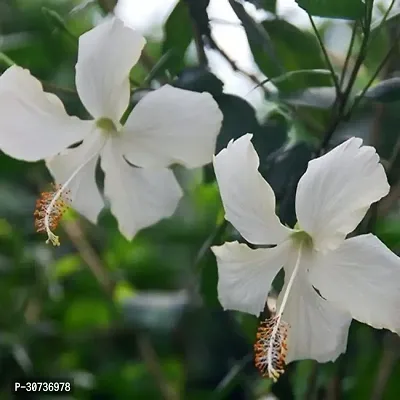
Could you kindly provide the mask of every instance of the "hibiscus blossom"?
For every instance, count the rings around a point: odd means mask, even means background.
[[[386,174],[373,147],[363,146],[360,138],[351,138],[325,155],[309,162],[307,171],[299,181],[296,197],[296,212],[298,221],[294,229],[283,226],[275,213],[275,198],[273,190],[258,172],[259,160],[251,141],[252,135],[248,134],[231,143],[214,158],[214,166],[226,214],[226,217],[248,242],[256,245],[267,244],[275,247],[252,249],[245,244],[233,242],[211,248],[217,257],[219,279],[218,286],[219,299],[224,309],[232,309],[258,315],[263,311],[273,279],[283,266],[285,274],[284,286],[278,298],[276,315],[260,324],[255,345],[255,364],[264,375],[276,380],[283,371],[286,363],[301,359],[314,359],[320,362],[333,361],[346,350],[348,331],[352,318],[378,328],[384,328],[400,333],[400,258],[393,253],[374,235],[368,234],[346,239],[347,235],[355,229],[365,215],[371,204],[385,196],[389,190]]]
[[[38,230],[47,232],[50,242],[59,245],[58,237],[52,232],[66,207],[71,203],[76,210],[95,224],[105,202],[96,184],[95,173],[99,158],[105,175],[104,184],[104,196],[110,201],[111,211],[118,221],[119,229],[127,239],[131,239],[137,231],[173,214],[182,195],[182,191],[172,171],[166,167],[176,162],[190,168],[198,167],[212,161],[217,135],[221,126],[222,114],[210,94],[187,91],[166,85],[149,93],[138,103],[122,127],[120,120],[129,104],[130,94],[129,72],[138,61],[145,42],[145,38],[116,18],[111,18],[81,36],[79,40],[78,60],[76,66],[76,88],[81,101],[93,120],[82,120],[68,115],[61,102],[55,95],[44,92],[41,83],[26,70],[16,66],[11,67],[0,77],[0,149],[12,157],[27,161],[46,159],[46,163],[57,184],[53,192],[44,193],[38,203],[36,226]],[[67,148],[77,142],[82,142],[78,147]]]

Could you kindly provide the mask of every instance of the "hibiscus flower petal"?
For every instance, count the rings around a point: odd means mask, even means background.
[[[286,262],[288,252],[290,246],[290,242],[285,242],[275,247],[267,249],[250,249],[247,245],[236,242],[228,242],[221,246],[213,246],[212,250],[216,256],[218,267],[218,294],[220,302],[224,309],[236,310],[253,314],[258,316],[264,309],[268,294],[270,290],[273,279]]]
[[[337,306],[350,312],[353,318],[377,328],[385,328],[400,334],[400,258],[392,252],[377,238],[371,234],[367,234],[348,239],[337,249],[324,255],[320,255],[317,266],[311,272],[311,281],[325,298]]]
[[[231,143],[214,158],[214,167],[225,211],[225,216],[246,240],[254,244],[278,244],[287,238],[291,230],[282,225],[275,213],[275,196],[271,187],[262,177],[258,171],[259,163],[259,158],[251,142],[252,135],[248,134]]]
[[[325,155],[310,161],[306,172],[299,181],[296,198],[296,212],[301,228],[313,237],[313,242],[316,249],[323,251],[336,248],[344,239],[346,235],[354,230],[365,215],[371,204],[385,196],[389,191],[389,187],[383,166],[379,162],[379,158],[374,148],[369,146],[362,146],[361,138],[351,138]]]
[[[166,168],[156,169],[145,169],[134,167],[128,164],[122,155],[122,146],[116,139],[112,139],[103,150],[101,157],[101,166],[105,174],[104,190],[106,196],[110,201],[112,214],[116,217],[121,233],[130,241],[140,229],[154,224],[164,218],[172,216],[183,194],[181,189],[172,171]]]
[[[175,88],[167,84],[161,88],[149,93],[135,106],[124,127],[126,144],[125,156],[131,163],[144,167],[165,167],[174,163],[182,164],[190,168],[199,167],[212,161],[212,157],[215,151],[216,139],[222,123],[222,114],[217,104],[209,93],[199,93]]]
[[[346,351],[348,332],[351,321],[350,314],[340,309],[320,296],[312,286],[309,280],[307,269],[313,264],[313,260],[303,251],[298,274],[297,273],[283,313],[282,319],[289,324],[287,343],[288,349],[286,363],[296,360],[307,359],[313,359],[319,362],[333,361],[342,353]],[[292,270],[293,263],[289,262],[285,268],[285,284],[279,296],[276,309],[279,310]]]
[[[12,65],[0,78],[0,150],[14,158],[29,161],[37,161],[54,155],[62,151],[69,146],[83,139],[91,130],[93,126],[89,121],[83,121],[67,114],[61,102],[55,95],[44,92],[40,81],[33,77],[28,70]]]
[[[136,31],[125,25],[120,19],[113,17],[98,25],[94,28],[79,37],[78,60],[76,66],[76,86],[82,102],[90,114],[95,118],[109,118],[115,121],[119,121],[127,107],[129,102],[130,92],[129,72],[138,61],[146,40]]]
[[[104,202],[97,186],[95,178],[95,171],[100,152],[105,140],[104,136],[100,135],[96,132],[92,132],[92,134],[81,143],[78,147],[67,150],[61,154],[46,160],[46,164],[55,181],[59,184],[63,184],[75,173],[76,173],[67,188],[70,192],[68,196],[71,200],[72,208],[73,208],[93,223],[97,222],[98,215],[104,206]]]

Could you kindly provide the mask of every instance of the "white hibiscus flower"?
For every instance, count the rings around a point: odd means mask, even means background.
[[[363,146],[360,138],[351,138],[322,157],[310,161],[306,172],[299,181],[296,197],[296,210],[298,221],[294,230],[282,225],[275,213],[275,197],[272,189],[258,172],[259,160],[251,141],[252,135],[248,134],[231,143],[214,158],[214,166],[227,218],[249,243],[276,245],[270,248],[250,249],[247,245],[233,242],[211,248],[217,257],[219,278],[218,289],[219,299],[223,307],[258,315],[264,308],[273,279],[283,266],[285,273],[285,282],[277,302],[277,313],[271,318],[260,324],[255,347],[256,364],[263,374],[276,380],[283,371],[285,363],[300,359],[313,359],[323,362],[334,360],[346,350],[348,331],[352,318],[378,328],[384,328],[400,333],[400,259],[372,234],[361,235],[344,240],[346,236],[356,228],[373,202],[377,201],[388,193],[389,187],[385,172],[373,147]]]
[[[80,37],[76,75],[76,86],[81,101],[94,120],[86,121],[67,115],[61,102],[55,95],[44,92],[41,83],[26,70],[16,66],[11,67],[0,77],[0,149],[12,157],[28,161],[46,159],[48,168],[58,184],[54,193],[44,193],[38,204],[37,218],[37,228],[47,233],[52,244],[59,244],[58,239],[51,231],[57,224],[69,198],[76,210],[95,223],[104,203],[95,181],[95,171],[99,156],[105,174],[104,193],[110,202],[113,215],[117,218],[120,230],[127,239],[131,239],[137,231],[173,214],[182,195],[182,191],[168,166],[175,162],[191,168],[198,167],[212,161],[217,135],[221,126],[222,114],[210,94],[190,92],[167,85],[146,95],[131,112],[124,126],[120,125],[120,120],[129,103],[130,95],[129,71],[137,63],[146,39],[116,18],[111,18]],[[78,147],[67,149],[70,145],[84,140]]]

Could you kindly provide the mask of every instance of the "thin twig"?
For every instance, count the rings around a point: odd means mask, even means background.
[[[379,25],[376,29],[376,30],[372,39],[374,40],[378,36],[384,25],[386,21],[388,16],[394,5],[396,0],[392,0],[391,3],[385,13]]]
[[[399,33],[393,42],[390,48],[384,58],[379,65],[374,73],[371,77],[367,84],[363,89],[359,96],[357,96],[357,97],[349,110],[346,114],[346,118],[349,118],[352,113],[354,110],[358,105],[363,98],[365,94],[373,83],[382,69],[388,61],[392,55],[393,50],[397,48],[398,44],[398,40],[400,39],[400,33]]]
[[[217,44],[212,36],[211,35],[208,39],[210,43],[211,48],[212,48],[218,52],[229,64],[234,71],[240,73],[248,78],[252,81],[258,86],[261,86],[263,91],[265,95],[269,95],[269,90],[263,86],[260,80],[254,75],[243,70],[239,67],[238,66],[236,62],[232,60],[224,50]]]
[[[202,35],[195,21],[191,17],[191,22],[196,49],[197,54],[200,66],[207,67],[208,63],[208,60],[205,51],[204,47],[204,43]]]
[[[162,395],[165,400],[178,400],[179,396],[171,386],[165,377],[159,362],[158,357],[149,339],[143,334],[137,334],[137,343],[139,352],[149,371],[155,380]]]
[[[304,400],[312,400],[315,398],[317,381],[318,373],[318,363],[314,360],[313,363],[307,382],[307,388],[305,392]]]
[[[386,332],[384,338],[383,347],[383,351],[381,359],[379,364],[378,371],[371,397],[371,400],[380,400],[384,399],[384,395],[386,386],[389,379],[393,372],[394,367],[399,359],[400,357],[400,350],[399,352],[400,341],[399,337],[391,332]]]
[[[211,246],[217,238],[219,238],[225,231],[229,224],[229,222],[228,221],[224,219],[221,223],[217,225],[215,229],[206,239],[203,243],[198,252],[195,259],[194,264],[194,269],[197,271],[200,267],[202,261],[210,249]]]
[[[332,136],[341,122],[351,93],[359,71],[365,59],[367,52],[370,33],[370,27],[372,16],[372,4],[369,9],[366,10],[365,23],[363,27],[364,35],[362,43],[353,68],[346,88],[341,97],[336,99],[334,107],[336,111],[331,123],[326,132],[319,149],[318,154],[321,154],[322,152],[328,144]]]
[[[110,277],[107,270],[87,239],[78,221],[67,221],[62,225],[65,231],[85,262],[110,301],[110,304],[115,308],[113,297],[114,289],[114,283]],[[175,394],[164,375],[156,353],[150,341],[143,334],[137,333],[136,338],[139,351],[143,361],[154,380],[160,392],[165,400],[177,400],[180,398]],[[119,316],[117,309],[115,314]]]
[[[340,87],[342,87],[344,83],[347,71],[348,66],[350,61],[357,32],[358,25],[357,20],[354,24],[350,41],[345,60],[339,82]]]
[[[106,294],[112,297],[115,284],[109,276],[107,269],[103,264],[100,258],[90,244],[85,235],[79,222],[79,221],[74,220],[63,222],[63,228],[71,241],[74,245],[96,279]]]
[[[333,67],[322,38],[320,35],[318,30],[313,20],[312,16],[309,14],[307,14],[318,41],[328,67],[331,73],[332,79],[333,80],[336,91],[336,95],[339,99],[341,96],[341,90],[340,86],[339,81]]]

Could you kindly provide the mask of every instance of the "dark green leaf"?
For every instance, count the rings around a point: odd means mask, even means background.
[[[186,5],[183,1],[179,1],[166,22],[165,27],[165,39],[162,48],[162,54],[170,54],[169,58],[165,66],[173,76],[177,75],[184,66],[184,56],[189,45],[192,39],[192,28],[188,9]]]
[[[276,54],[275,48],[267,32],[262,25],[253,20],[246,11],[243,5],[235,0],[229,0],[230,5],[243,25],[250,44],[254,46],[258,53],[265,54],[278,74],[282,74],[285,70]],[[252,48],[254,55],[256,55],[254,49]]]
[[[369,99],[382,103],[386,103],[398,101],[400,100],[400,77],[394,77],[381,82],[378,84],[368,89],[364,96]]]
[[[292,71],[307,70],[318,70],[325,69],[326,65],[316,38],[312,34],[303,31],[291,24],[283,20],[267,20],[262,23],[263,27],[268,34],[273,44],[277,57],[282,65],[286,74]],[[292,91],[309,87],[326,86],[332,85],[332,81],[330,75],[316,74],[308,74],[302,73],[297,76],[296,79],[284,80],[276,82],[276,86],[282,91]],[[266,53],[256,42],[252,40],[248,33],[249,42],[256,62],[261,70],[268,78],[273,79],[283,75],[276,65]]]
[[[322,17],[333,18],[356,20],[360,19],[364,15],[365,5],[361,0],[296,0],[299,6],[309,13],[310,15]]]
[[[323,109],[327,109],[331,107],[335,101],[336,95],[335,89],[332,87],[311,87],[303,90],[290,93],[286,93],[279,97],[280,100],[289,104],[297,106],[303,106]]]
[[[180,73],[177,79],[173,83],[174,86],[184,89],[199,92],[208,92],[215,96],[221,94],[223,89],[223,85],[222,81],[213,74],[207,70],[201,67],[189,67]]]

